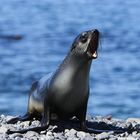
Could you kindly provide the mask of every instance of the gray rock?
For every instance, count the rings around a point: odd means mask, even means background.
[[[36,132],[32,131],[28,131],[25,135],[25,137],[29,138],[32,137],[36,136],[36,138],[39,134]]]
[[[74,135],[78,132],[74,129],[70,129],[69,133],[70,132],[73,136]]]
[[[22,138],[20,137],[15,137],[15,140],[22,140]]]
[[[75,138],[68,137],[67,140],[79,140],[79,138],[73,137]]]
[[[69,132],[69,129],[65,129],[64,133],[65,133]]]
[[[85,137],[82,138],[82,140],[92,140],[94,137],[87,133]]]
[[[5,140],[9,138],[8,134],[0,134],[0,140]]]
[[[56,138],[54,139],[58,138],[61,138],[63,135],[63,133],[55,133],[55,131],[52,135]]]
[[[29,123],[31,123],[29,121],[26,121],[19,123],[19,127],[21,128],[25,128],[24,129],[29,127]]]
[[[49,130],[46,134],[46,136],[53,136],[53,133],[50,131]]]
[[[74,138],[76,133],[77,132],[73,129],[69,130],[65,130],[65,136],[68,137],[73,137]]]
[[[17,137],[23,138],[23,135],[19,133],[14,133],[8,136],[11,138],[15,138],[14,139]]]
[[[35,127],[40,125],[40,121],[36,120],[32,122],[31,125],[32,127],[36,126]]]
[[[30,140],[39,140],[39,138],[35,136],[34,136],[30,138],[28,139]]]
[[[96,138],[99,140],[109,139],[109,133],[104,132],[102,133],[97,135]]]
[[[15,117],[11,116],[6,116],[6,121],[8,121],[13,118]]]
[[[134,131],[131,136],[134,138],[138,138],[137,139],[139,138],[139,140],[140,140],[140,136],[140,132],[138,132]],[[130,135],[129,134],[129,136],[130,136]]]
[[[46,135],[40,135],[39,139],[42,140],[46,140]]]
[[[127,140],[127,138],[125,137],[118,137],[117,140]],[[130,140],[131,140],[131,139],[130,138]]]
[[[118,138],[116,137],[111,137],[113,138],[109,138],[109,140],[118,140]]]
[[[78,131],[80,132],[77,132],[77,137],[82,138],[86,136],[86,133],[82,131]]]
[[[125,139],[128,140],[136,140],[134,137],[130,136],[129,136]]]
[[[99,134],[95,134],[91,133],[91,134],[83,132],[84,131],[78,131],[74,129],[76,125],[67,124],[68,128],[73,128],[71,129],[65,129],[64,132],[54,132],[54,130],[58,129],[59,131],[59,127],[56,125],[54,126],[50,125],[48,129],[44,131],[40,131],[42,132],[39,134],[33,131],[28,131],[27,133],[23,134],[16,133],[8,135],[5,133],[7,130],[8,129],[13,130],[17,130],[26,128],[35,127],[40,125],[40,122],[35,120],[33,121],[31,125],[30,125],[29,121],[21,122],[19,122],[15,124],[5,124],[6,120],[8,120],[12,118],[12,116],[7,116],[1,115],[0,118],[0,140],[8,140],[6,139],[15,140],[57,140],[99,140],[103,140],[107,139],[112,140],[140,140],[140,132],[136,131],[132,132],[132,134],[130,134],[127,132],[120,134],[115,134],[112,132],[106,133],[106,132]],[[111,125],[120,127],[125,128],[132,129],[140,129],[140,122],[139,124],[140,119],[131,118],[126,120],[116,119],[108,119],[100,116],[95,118],[88,116],[87,119],[92,122],[103,122],[107,124],[111,124]]]
[[[52,136],[48,136],[47,134],[46,139],[47,140],[54,140],[54,137]]]
[[[5,125],[2,125],[0,128],[0,133],[6,133],[8,129]]]
[[[140,124],[140,118],[128,118],[126,121],[126,123],[131,122],[131,123],[136,122]]]

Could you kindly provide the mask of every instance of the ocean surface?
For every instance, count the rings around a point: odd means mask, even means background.
[[[48,73],[54,71],[64,58],[66,55],[74,39],[80,32],[91,29],[96,28],[101,32],[99,55],[98,59],[94,60],[92,64],[90,76],[90,95],[88,105],[88,114],[105,116],[110,114],[114,117],[122,118],[135,117],[140,117],[140,17],[140,0],[128,0],[124,1],[120,0],[104,0],[100,1],[96,0],[81,0],[77,1],[73,0],[56,1],[48,0],[0,0],[0,114],[11,115],[21,115],[25,113],[27,109],[28,96],[28,92],[32,83]]]

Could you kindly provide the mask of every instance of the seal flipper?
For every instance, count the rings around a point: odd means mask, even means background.
[[[29,131],[33,131],[38,132],[38,133],[47,129],[48,128],[47,124],[46,126],[43,126],[31,128],[21,130],[13,131],[12,131],[8,129],[6,133],[9,134],[17,133],[21,133],[21,134],[25,133]]]
[[[114,130],[110,128],[108,129],[98,129],[88,128],[86,124],[86,116],[87,106],[87,102],[84,102],[86,103],[82,105],[84,106],[80,107],[80,108],[77,112],[77,117],[80,121],[80,129],[85,132],[97,134],[99,134],[103,132],[111,132],[112,131],[117,134],[126,132],[126,130],[121,129],[123,130]]]
[[[105,129],[104,130],[102,129],[96,129],[88,128],[86,124],[86,121],[82,122],[81,123],[81,130],[85,132],[91,133],[98,134],[105,132],[111,132],[111,131],[117,134],[123,133],[128,131],[127,130],[123,130],[122,128],[122,130],[118,130],[108,129],[109,130]]]
[[[13,118],[8,121],[7,120],[7,124],[14,124],[18,122],[19,121],[25,121],[29,120],[33,118],[32,115],[31,115],[28,113],[27,113],[23,116],[21,116]]]
[[[28,131],[34,131],[38,132],[38,133],[47,129],[50,123],[50,112],[49,107],[46,111],[46,112],[43,113],[43,116],[41,122],[41,126],[39,127],[30,128],[21,130],[13,131],[9,130],[8,129],[6,133],[8,134],[19,133],[26,133]]]

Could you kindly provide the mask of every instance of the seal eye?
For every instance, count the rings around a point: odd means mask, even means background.
[[[83,33],[80,37],[80,41],[83,43],[85,43],[87,41],[88,37],[87,33]]]

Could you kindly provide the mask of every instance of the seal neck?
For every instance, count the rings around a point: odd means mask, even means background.
[[[66,69],[69,69],[70,70],[72,75],[77,75],[81,74],[82,78],[83,76],[88,77],[89,77],[90,68],[91,66],[92,60],[90,60],[85,56],[80,56],[69,53],[63,61],[63,62],[60,66],[61,71],[63,71],[64,68],[66,72]]]

